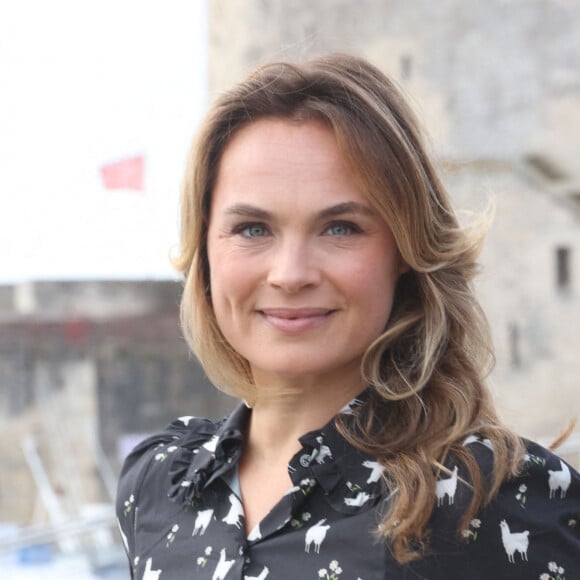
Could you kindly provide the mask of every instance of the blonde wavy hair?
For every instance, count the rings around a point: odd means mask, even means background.
[[[384,481],[394,495],[376,533],[387,539],[397,560],[404,563],[428,552],[428,523],[435,504],[435,484],[449,456],[462,463],[468,475],[462,482],[472,488],[471,500],[458,525],[458,534],[481,506],[492,499],[503,480],[518,473],[523,453],[520,439],[500,423],[484,380],[494,363],[487,323],[471,286],[478,269],[476,261],[486,229],[486,218],[468,227],[460,227],[445,190],[428,155],[417,120],[397,86],[373,65],[357,57],[335,54],[300,63],[285,62],[266,64],[216,100],[207,114],[191,152],[182,189],[180,250],[173,263],[186,277],[181,311],[184,334],[211,381],[224,391],[251,401],[254,397],[249,363],[228,344],[218,326],[212,308],[207,243],[211,196],[222,155],[232,136],[244,126],[267,117],[299,121],[322,120],[334,131],[340,149],[373,206],[389,226],[409,271],[402,275],[397,285],[391,317],[383,333],[369,346],[363,358],[361,372],[370,389],[370,396],[352,424],[338,418],[337,424],[343,435],[362,451],[376,456],[385,469]],[[494,470],[485,479],[464,440],[471,433],[490,440],[494,450]]]

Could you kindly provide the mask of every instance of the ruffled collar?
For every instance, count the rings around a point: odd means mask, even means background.
[[[209,428],[201,431],[194,426],[190,430],[180,442],[178,449],[172,455],[172,464],[169,471],[170,481],[169,498],[179,503],[192,504],[217,479],[221,477],[233,468],[239,460],[243,446],[243,432],[251,411],[242,403],[231,414],[221,421],[215,424],[205,423]]]
[[[336,428],[335,417],[321,429],[307,433],[299,439],[302,448],[289,463],[289,474],[294,486],[290,492],[303,498],[311,493],[315,486],[320,486],[325,498],[339,512],[350,513],[374,504],[383,493],[383,489],[380,476],[382,469],[373,457],[361,453],[346,441]],[[175,502],[191,505],[218,479],[222,477],[237,465],[243,449],[243,434],[252,411],[242,403],[227,417],[217,424],[205,423],[203,431],[193,427],[179,443],[179,447],[172,455],[169,496]],[[347,420],[366,399],[366,392],[345,406],[340,412]]]

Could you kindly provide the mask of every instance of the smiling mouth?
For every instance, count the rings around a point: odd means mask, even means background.
[[[261,309],[257,311],[266,316],[270,316],[283,319],[298,319],[316,317],[325,316],[335,311],[331,309],[321,308],[270,308],[266,309]]]
[[[322,325],[337,310],[321,308],[295,308],[291,309],[285,308],[270,308],[257,311],[271,326],[283,332],[292,334],[314,329]]]

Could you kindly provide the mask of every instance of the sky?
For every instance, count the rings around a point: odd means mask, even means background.
[[[207,51],[206,0],[3,0],[0,4],[0,285],[47,279],[123,279],[175,277],[167,256],[177,240],[179,189],[188,148],[207,101]],[[101,165],[137,155],[145,156],[145,188],[143,192],[104,189],[100,175]]]

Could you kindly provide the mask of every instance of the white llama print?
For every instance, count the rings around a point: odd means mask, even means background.
[[[211,438],[211,439],[201,446],[205,449],[211,453],[215,453],[219,439],[219,436],[215,435]]]
[[[353,399],[353,400],[346,404],[339,412],[341,414],[350,415],[354,414],[354,409],[359,406],[361,405],[361,401],[357,399]]]
[[[479,437],[476,435],[472,435],[474,434],[470,435],[464,439],[463,444],[463,446],[466,446],[479,441]]]
[[[508,558],[508,562],[515,563],[515,551],[519,552],[521,559],[527,561],[527,553],[529,545],[529,531],[526,531],[514,533],[511,532],[506,520],[502,520],[499,525],[501,529],[502,542]]]
[[[242,527],[241,526],[241,520],[243,513],[243,507],[240,501],[233,492],[229,495],[229,499],[231,506],[228,514],[221,520],[229,525],[233,525],[238,528]]]
[[[366,483],[369,484],[373,483],[378,482],[385,468],[376,461],[367,461],[362,462],[363,467],[370,469],[372,470],[368,478]]]
[[[152,570],[152,559],[151,557],[146,560],[145,570],[143,575],[142,580],[158,580],[163,570]]]
[[[226,560],[226,555],[225,548],[222,548],[220,552],[220,557],[218,563],[214,572],[212,576],[212,580],[224,580],[226,576],[229,572],[235,561],[236,560]]]
[[[435,491],[437,500],[437,506],[442,506],[446,495],[448,498],[448,505],[452,505],[454,503],[454,499],[457,487],[457,482],[458,468],[456,465],[450,478],[441,479],[436,482],[436,487]]]
[[[549,496],[551,500],[556,497],[556,492],[560,489],[560,499],[564,499],[567,491],[571,483],[571,474],[569,468],[564,462],[560,460],[561,470],[548,470],[549,476],[548,485],[549,483],[550,492]]]
[[[463,442],[464,447],[473,443],[478,443],[482,444],[488,448],[488,449],[493,450],[493,447],[491,442],[488,438],[483,439],[476,435],[469,435]]]
[[[208,527],[214,512],[213,508],[199,511],[196,518],[192,535],[204,535]]]
[[[314,451],[311,457],[319,464],[324,463],[327,458],[332,459],[332,454],[330,448],[326,445],[323,444],[323,439],[320,435],[315,439],[320,445],[318,449]]]
[[[195,418],[194,416],[183,416],[178,418],[178,421],[180,421],[185,425],[183,426],[188,426],[188,425],[190,421],[191,420]]]
[[[305,542],[305,552],[310,554],[310,548],[313,543],[314,545],[314,550],[317,555],[320,551],[320,547],[326,537],[327,532],[331,525],[323,525],[327,520],[324,518],[308,529],[306,533]]]
[[[365,492],[359,492],[355,498],[344,498],[344,502],[346,506],[353,507],[359,507],[365,504],[372,496]]]
[[[269,569],[266,565],[261,573],[257,576],[249,576],[245,575],[243,580],[264,580],[268,577],[269,573]]]
[[[252,530],[248,536],[247,539],[249,541],[254,541],[258,540],[262,537],[260,528],[259,523],[252,529]]]

